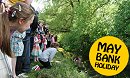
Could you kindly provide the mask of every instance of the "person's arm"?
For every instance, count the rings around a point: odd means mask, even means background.
[[[55,42],[54,35],[51,40],[53,44]]]
[[[49,62],[53,59],[57,51],[57,49],[53,50],[52,50],[49,57]]]
[[[15,78],[16,76],[15,68],[16,66],[16,57],[12,58],[11,62],[12,60],[12,69],[13,77]]]
[[[47,40],[45,38],[44,46],[44,50],[46,50]]]

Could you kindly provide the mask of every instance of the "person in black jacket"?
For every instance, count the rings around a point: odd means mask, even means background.
[[[25,49],[24,47],[24,51],[22,57],[20,59],[24,62],[18,62],[22,64],[22,69],[23,73],[26,73],[30,71],[31,70],[30,63],[30,54],[32,50],[33,46],[33,43],[34,39],[32,33],[34,33],[38,26],[38,12],[36,11],[35,10],[31,5],[31,4],[33,0],[25,0],[24,2],[31,6],[32,8],[35,12],[35,16],[33,22],[30,26],[30,30],[29,28],[26,32],[26,36],[23,41]],[[20,69],[19,66],[16,66],[16,70],[19,69]],[[16,73],[17,76],[19,73]],[[18,63],[17,65],[19,65]]]

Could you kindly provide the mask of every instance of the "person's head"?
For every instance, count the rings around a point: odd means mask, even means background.
[[[57,42],[57,35],[54,36],[55,42]]]
[[[24,2],[30,5],[32,5],[30,4],[34,1],[32,0],[25,0]]]
[[[54,37],[54,34],[51,34],[51,37]]]
[[[39,22],[39,26],[41,26],[42,28],[43,24],[42,22],[41,22]]]
[[[44,21],[43,26],[45,29],[46,24]]]
[[[10,32],[8,31],[10,31],[8,23],[9,22],[8,18],[7,13],[5,10],[5,6],[4,3],[0,2],[0,48],[3,53],[8,55],[8,56],[12,57],[10,46],[10,34],[9,36]],[[6,21],[5,22],[5,20],[6,20]]]
[[[35,14],[33,9],[27,4],[23,2],[19,2],[17,3],[11,7],[10,8],[10,9],[8,13],[9,20],[11,25],[13,25],[13,28],[17,29],[18,31],[23,32],[28,29],[30,28],[30,25],[33,21],[34,17]]]
[[[54,48],[58,48],[59,47],[59,43],[55,42],[53,43],[51,43],[50,47]]]

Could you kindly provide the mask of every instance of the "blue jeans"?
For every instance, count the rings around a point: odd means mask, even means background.
[[[26,31],[26,36],[23,41],[24,45],[24,51],[22,56],[24,61],[23,63],[22,70],[24,72],[29,72],[31,68],[30,67],[30,36],[31,38],[30,33],[30,29]]]

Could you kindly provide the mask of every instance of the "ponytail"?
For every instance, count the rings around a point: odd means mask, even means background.
[[[6,11],[5,12],[5,8],[4,3],[0,3],[0,48],[2,52],[2,53],[6,54],[11,57],[12,57],[12,54],[10,46],[10,29],[9,24],[8,15]]]
[[[4,5],[1,1],[0,4],[0,30],[1,28],[0,33],[0,49],[2,46],[3,35],[2,37],[3,32],[2,30],[3,28],[2,29],[3,25],[2,27],[3,24],[2,19],[2,15],[4,11]]]

